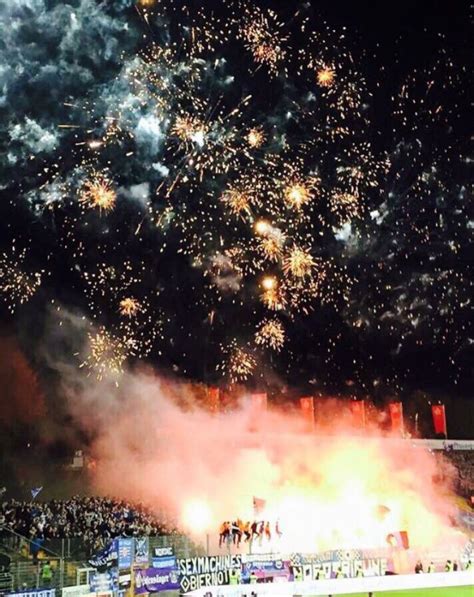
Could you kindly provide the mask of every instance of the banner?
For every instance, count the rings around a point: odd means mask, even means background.
[[[315,418],[314,417],[314,397],[301,397],[300,400],[300,404],[301,412],[304,418],[307,423],[308,430],[311,431],[314,429]]]
[[[264,510],[266,506],[266,500],[260,498],[254,497],[253,498],[253,506],[254,516],[259,516]]]
[[[243,558],[246,560],[242,565],[241,583],[246,583],[250,582],[251,575],[257,578],[257,582],[269,582],[288,581],[292,580],[289,562],[279,559],[275,559],[272,555],[270,560],[264,555],[260,556],[257,555]]]
[[[403,406],[401,402],[393,402],[389,404],[389,409],[391,420],[391,425],[392,431],[398,434],[402,435],[404,430],[403,413]]]
[[[82,597],[85,595],[90,595],[90,589],[89,585],[74,585],[76,586],[64,587],[62,590],[62,597]]]
[[[118,565],[119,569],[130,569],[132,566],[133,560],[134,542],[134,538],[118,538]]]
[[[217,387],[208,387],[208,395],[209,407],[211,411],[215,413],[219,412],[220,408],[220,389]]]
[[[352,418],[352,423],[354,427],[365,428],[366,421],[365,418],[365,400],[355,400],[350,402],[350,410]]]
[[[114,567],[118,565],[118,540],[114,539],[105,547],[92,557],[89,561],[90,567],[101,569],[106,568],[110,568]]]
[[[326,579],[335,578],[337,573],[340,571],[348,578],[355,578],[361,569],[364,576],[383,576],[388,571],[393,571],[393,562],[390,558],[377,556],[371,557],[370,551],[366,552],[361,550],[337,550],[315,555],[299,554],[293,554],[290,559],[291,566],[294,580],[318,580],[322,577]]]
[[[90,580],[89,578],[91,592],[96,593],[100,593],[109,592],[117,590],[118,586],[118,572],[117,568],[115,568],[104,572],[96,572],[90,576]]]
[[[136,569],[135,574],[134,583],[136,595],[147,593],[153,593],[162,591],[177,590],[181,587],[178,578],[178,570],[174,567],[169,568],[157,568]]]
[[[386,538],[387,543],[392,547],[400,549],[409,549],[409,537],[407,531],[399,531],[392,533],[388,534]]]
[[[432,413],[434,428],[436,434],[442,434],[447,436],[447,428],[445,410],[445,406],[442,404],[438,404],[436,405],[432,405]]]
[[[134,564],[139,565],[148,565],[149,561],[149,537],[142,537],[140,538],[135,538],[134,563]]]
[[[241,555],[226,555],[224,556],[216,556],[189,558],[177,560],[180,577],[180,588],[182,592],[190,592],[208,586],[219,586],[229,584],[231,571],[236,570],[239,574],[241,570],[242,560]]]
[[[29,590],[15,592],[5,593],[5,597],[55,597],[56,593],[56,589],[33,589]]]
[[[176,560],[174,553],[173,546],[163,547],[161,548],[155,547],[153,551],[153,555],[152,560],[153,568],[161,568],[174,567],[177,565]]]

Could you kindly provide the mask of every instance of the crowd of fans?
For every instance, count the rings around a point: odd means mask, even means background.
[[[0,509],[0,532],[7,533],[11,531],[41,545],[41,541],[55,539],[71,539],[78,538],[92,551],[100,547],[111,538],[122,536],[153,536],[177,533],[177,528],[165,517],[159,517],[143,506],[139,505],[132,506],[126,502],[103,497],[74,497],[68,500],[54,500],[47,502],[34,501],[24,502],[13,500],[2,502]]]
[[[459,494],[469,499],[474,496],[474,451],[456,451],[452,450],[447,453],[450,462],[456,467],[457,473],[457,486],[456,488]]]
[[[124,501],[101,497],[76,497],[66,500],[54,500],[46,502],[34,500],[28,501],[6,500],[5,489],[0,488],[0,534],[7,534],[12,531],[18,535],[26,538],[39,548],[45,541],[57,539],[79,539],[89,553],[93,553],[114,537],[123,536],[154,536],[174,534],[178,533],[176,525],[164,515],[160,515],[141,505],[131,505]],[[220,530],[220,544],[233,543],[238,545],[242,541],[267,538],[273,533],[280,534],[279,528],[271,529],[268,523],[244,523],[237,521],[224,523]],[[474,495],[474,451],[451,451],[443,453],[457,469],[457,492],[471,502]]]

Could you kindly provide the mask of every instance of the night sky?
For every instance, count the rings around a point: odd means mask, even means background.
[[[254,388],[285,386],[334,394],[404,397],[415,391],[469,397],[472,389],[472,232],[474,224],[469,174],[469,10],[466,2],[300,2],[108,1],[13,0],[0,3],[0,140],[0,332],[14,338],[44,380],[59,361],[99,380],[147,363],[164,373],[221,386],[238,383]]]

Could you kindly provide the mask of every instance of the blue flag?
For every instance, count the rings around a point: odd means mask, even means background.
[[[43,487],[41,486],[42,487],[33,488],[31,489],[31,493],[32,499],[35,499],[39,494],[42,491]]]
[[[101,550],[89,559],[89,564],[94,568],[105,569],[109,569],[118,565],[118,546],[119,544],[118,539],[114,539],[107,545]]]

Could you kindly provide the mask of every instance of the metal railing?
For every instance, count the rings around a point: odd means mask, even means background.
[[[0,576],[0,592],[25,589],[53,588],[60,590],[65,587],[88,583],[90,569],[87,561],[90,556],[83,541],[79,538],[47,540],[38,548],[37,542],[31,540],[3,526],[0,530],[0,552],[7,554],[10,559],[10,565]],[[155,548],[172,547],[177,558],[186,558],[206,555],[205,547],[195,543],[187,536],[177,534],[149,537],[150,555],[150,564]],[[42,573],[42,567],[47,560],[53,572],[51,580],[45,579]]]
[[[57,551],[45,542],[40,545],[36,542],[21,535],[5,527],[1,527],[0,549],[10,560],[10,564],[0,577],[0,590],[20,590],[24,588],[32,589],[39,588],[52,588],[61,589],[66,586],[75,585],[77,576],[77,570],[83,566],[82,561],[74,562],[64,556],[64,540],[59,540],[56,546],[61,548]],[[52,578],[48,579],[43,573],[44,562],[48,562],[52,571]]]

